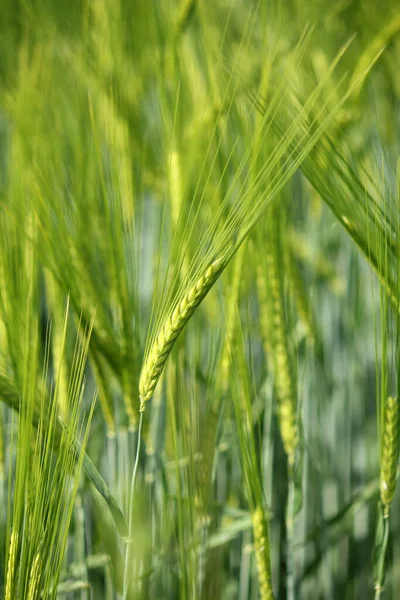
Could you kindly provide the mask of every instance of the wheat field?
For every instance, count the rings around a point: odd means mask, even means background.
[[[395,600],[400,597],[400,500],[397,491],[400,424],[400,7],[396,0],[310,0],[70,0],[1,1],[0,28],[0,597],[6,600],[64,599],[69,600]]]

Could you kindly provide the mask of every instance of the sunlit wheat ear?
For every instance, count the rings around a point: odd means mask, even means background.
[[[42,559],[40,552],[37,552],[32,565],[30,575],[30,579],[27,597],[27,600],[36,600],[36,598],[40,597],[39,589],[41,570],[43,568]]]
[[[268,525],[264,510],[259,505],[252,515],[252,519],[255,553],[257,568],[259,582],[260,600],[273,600],[274,596],[273,594],[271,573],[270,568],[270,553],[269,540]]]
[[[142,368],[139,384],[140,402],[140,411],[144,411],[146,402],[151,398],[161,375],[166,361],[176,340],[186,324],[218,278],[226,265],[224,258],[219,258],[209,266],[202,276],[197,281],[185,294],[182,299],[176,304],[175,308],[170,316],[162,327],[146,358]]]
[[[17,556],[19,544],[19,538],[18,533],[14,530],[12,530],[11,534],[9,552],[7,568],[6,585],[5,594],[5,600],[12,600],[14,597],[14,585],[15,577],[18,565],[17,562]]]
[[[388,397],[386,403],[384,413],[384,425],[382,433],[381,465],[380,474],[380,494],[383,505],[388,506],[392,501],[395,493],[396,485],[396,474],[399,456],[399,408],[397,398]]]

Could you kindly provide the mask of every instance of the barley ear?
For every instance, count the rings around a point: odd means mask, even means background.
[[[380,476],[380,493],[382,504],[385,506],[390,505],[394,497],[396,486],[396,476],[399,454],[399,408],[397,398],[388,397],[386,401],[384,412],[384,424],[382,434],[381,463]]]
[[[6,585],[5,592],[5,600],[13,600],[14,596],[14,583],[16,572],[18,567],[17,560],[17,555],[19,548],[19,536],[17,531],[12,530],[11,534],[9,552],[7,568]]]
[[[296,452],[300,443],[299,418],[297,414],[297,387],[293,357],[290,350],[289,334],[287,328],[285,309],[284,274],[284,266],[282,258],[284,247],[281,228],[281,214],[279,205],[270,208],[270,218],[267,231],[268,235],[265,241],[264,252],[268,278],[266,294],[268,298],[267,308],[270,322],[269,329],[272,354],[272,361],[277,397],[277,408],[280,433],[290,469],[294,466]]]
[[[40,592],[39,588],[41,572],[41,569],[43,569],[43,563],[42,558],[40,552],[37,552],[35,557],[31,568],[27,600],[36,600],[36,598],[40,597]]]
[[[142,369],[139,383],[140,405],[140,412],[144,411],[146,402],[151,398],[164,368],[167,359],[179,335],[201,302],[210,290],[226,266],[226,262],[223,258],[219,258],[211,264],[193,286],[187,291],[179,302],[177,302],[172,312],[162,327],[145,360]]]
[[[270,565],[270,551],[268,525],[264,510],[261,506],[258,506],[252,515],[252,520],[254,540],[254,545],[258,576],[260,596],[261,600],[273,600],[274,596],[272,586],[272,581]]]

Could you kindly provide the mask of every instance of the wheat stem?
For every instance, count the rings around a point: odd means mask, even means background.
[[[132,545],[133,541],[134,509],[134,496],[136,480],[139,464],[141,441],[141,436],[143,420],[143,412],[140,415],[137,437],[137,444],[135,461],[132,474],[131,485],[129,500],[129,509],[128,532],[128,538],[126,541],[123,586],[123,600],[127,600],[129,592],[129,570],[131,566]]]
[[[375,563],[375,575],[374,580],[375,600],[380,600],[382,592],[384,588],[386,554],[389,536],[390,521],[389,523],[390,505],[382,505],[378,507],[378,520],[377,533],[382,530],[376,541],[376,546],[375,550],[376,554]]]

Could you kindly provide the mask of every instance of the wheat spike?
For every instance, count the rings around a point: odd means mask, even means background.
[[[300,435],[297,411],[297,391],[293,360],[290,350],[285,314],[282,249],[279,207],[272,207],[268,229],[268,239],[265,250],[265,258],[267,266],[268,279],[267,286],[268,300],[267,305],[270,322],[267,328],[271,339],[272,361],[277,397],[277,408],[280,432],[285,451],[288,458],[288,463],[291,468],[294,464],[296,450],[300,441]]]
[[[176,305],[171,315],[166,321],[151,348],[142,368],[139,384],[140,402],[140,411],[144,410],[145,404],[152,396],[159,379],[161,375],[168,356],[171,351],[173,346],[179,335],[201,302],[205,297],[227,264],[221,257],[209,266],[202,276],[197,281],[186,293],[182,299]]]
[[[5,600],[12,600],[14,597],[14,581],[17,568],[17,556],[19,545],[19,538],[18,533],[14,530],[12,530],[11,534],[7,570],[6,583],[5,596]]]
[[[384,425],[382,435],[381,464],[380,475],[380,494],[383,505],[388,506],[392,501],[395,493],[396,485],[396,476],[399,454],[399,410],[397,398],[388,397],[386,403],[384,413]]]
[[[40,596],[39,591],[39,585],[40,581],[41,569],[43,567],[42,560],[40,552],[37,552],[32,565],[30,575],[29,585],[27,597],[27,600],[35,600]]]
[[[263,508],[260,506],[252,513],[252,520],[254,540],[255,553],[258,575],[260,596],[261,600],[273,600],[274,596],[273,594],[271,573],[270,566],[270,553],[269,542],[268,525]]]

